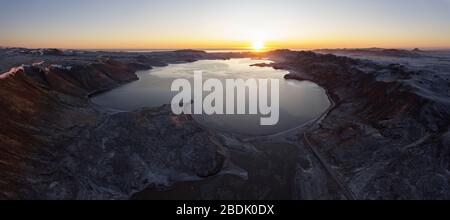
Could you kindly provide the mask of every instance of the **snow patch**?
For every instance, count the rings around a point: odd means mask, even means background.
[[[24,71],[24,65],[22,65],[18,67],[14,67],[12,68],[7,72],[0,74],[0,79],[3,79],[13,75],[20,71]]]
[[[52,64],[51,67],[65,70],[70,70],[73,68],[70,66],[65,66],[57,64]]]
[[[43,62],[45,61],[40,61],[42,62],[37,62],[32,64],[32,66],[39,66],[45,63]]]

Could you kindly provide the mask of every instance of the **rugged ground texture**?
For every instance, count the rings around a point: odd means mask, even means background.
[[[410,70],[405,66],[396,64],[384,65],[369,61],[304,52],[277,51],[272,53],[273,59],[277,61],[273,66],[293,71],[286,78],[314,81],[326,88],[335,102],[335,106],[329,113],[326,118],[306,132],[298,133],[297,145],[306,153],[302,158],[309,162],[301,163],[297,174],[300,197],[309,199],[329,198],[335,186],[322,186],[324,176],[317,175],[322,170],[328,180],[333,179],[346,199],[450,199],[450,193],[450,146],[449,142],[450,104],[449,90],[450,64],[441,71],[433,71],[429,68],[418,70]],[[304,184],[305,179],[318,184]]]
[[[199,179],[212,175],[220,171],[225,161],[225,150],[209,132],[201,128],[188,116],[173,116],[168,108],[144,109],[134,112],[110,112],[94,106],[89,99],[89,95],[116,87],[120,85],[138,79],[134,72],[138,69],[143,69],[180,62],[190,62],[203,57],[214,58],[222,58],[218,55],[209,57],[206,53],[194,51],[182,51],[163,53],[138,55],[115,53],[88,53],[83,55],[55,50],[6,49],[1,51],[2,59],[1,66],[10,70],[4,70],[0,76],[0,198],[7,199],[124,199],[148,186],[168,185],[177,181]],[[15,67],[7,66],[14,62],[25,63]]]
[[[167,106],[130,112],[112,112],[93,105],[89,100],[89,96],[137,79],[135,70],[201,59],[218,59],[254,56],[250,54],[210,54],[191,50],[142,54],[128,53],[14,49],[0,50],[0,145],[0,199],[126,199],[131,197],[141,199],[363,199],[450,199],[450,130],[450,103],[449,98],[450,70],[447,58],[432,58],[420,51],[383,51],[405,59],[434,60],[432,64],[411,65],[409,60],[400,60],[396,65],[375,59],[371,61],[310,52],[274,51],[262,55],[276,62],[260,65],[290,70],[287,79],[311,80],[326,88],[335,105],[319,122],[287,133],[261,138],[250,138],[239,135],[212,132],[200,127],[188,116],[173,116]],[[422,55],[410,57],[409,52]]]

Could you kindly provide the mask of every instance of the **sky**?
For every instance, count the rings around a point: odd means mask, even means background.
[[[357,47],[424,48],[450,48],[450,0],[87,0],[0,0],[0,45],[35,48],[52,47],[56,48],[111,49],[126,49],[219,48],[240,49],[249,47],[256,42],[263,42],[266,48],[353,48]]]

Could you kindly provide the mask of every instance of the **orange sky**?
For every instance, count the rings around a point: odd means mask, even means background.
[[[365,0],[319,0],[315,1],[289,0],[268,1],[246,0],[212,1],[200,0],[179,1],[171,0],[61,0],[57,1],[51,0],[28,1],[24,0],[5,0],[0,9],[0,45],[7,46],[72,48],[125,48],[129,49],[212,48],[232,48],[241,49],[250,47],[254,41],[264,41],[267,48],[327,48],[376,47],[409,48],[415,47],[430,48],[450,48],[450,1],[446,0],[423,1],[419,0],[379,0],[375,1]]]

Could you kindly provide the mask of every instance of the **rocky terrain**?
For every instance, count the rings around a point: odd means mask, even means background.
[[[303,80],[311,80],[325,87],[329,92],[335,103],[334,107],[324,119],[306,132],[296,134],[297,138],[294,142],[306,153],[303,157],[306,162],[300,166],[296,178],[300,181],[296,185],[302,198],[328,198],[334,190],[330,186],[321,188],[308,184],[302,183],[304,178],[317,183],[325,180],[335,182],[346,199],[450,199],[449,172],[450,147],[449,142],[450,104],[449,90],[450,74],[450,65],[442,72],[427,69],[411,70],[406,66],[397,64],[383,65],[374,62],[330,55],[320,55],[310,52],[302,52],[276,51],[271,54],[272,59],[277,61],[273,66],[277,68],[290,69],[291,73],[285,78]],[[317,175],[317,173],[327,173],[323,176]]]
[[[223,57],[219,54],[212,56],[196,51],[181,51],[150,54],[136,54],[93,52],[81,52],[77,53],[55,50],[2,49],[0,84],[0,116],[2,121],[0,128],[0,197],[4,199],[124,199],[150,185],[168,185],[177,181],[198,179],[218,173],[225,162],[225,150],[208,131],[201,128],[188,116],[173,116],[167,107],[144,109],[134,112],[111,112],[94,105],[89,101],[89,96],[138,79],[135,70],[181,62],[190,62],[198,59]],[[7,65],[23,64],[13,67]]]
[[[410,65],[358,59],[327,54],[281,50],[261,54],[241,53],[224,53],[212,54],[191,50],[168,52],[140,53],[69,51],[44,49],[0,48],[0,152],[0,198],[5,199],[282,199],[450,199],[449,163],[450,151],[450,102],[449,97],[450,67],[445,58],[433,60],[433,69],[427,65]],[[254,138],[205,130],[187,115],[173,116],[167,106],[139,110],[132,112],[113,112],[91,104],[89,96],[137,79],[134,71],[172,63],[189,62],[201,59],[221,59],[255,56],[269,57],[275,63],[259,65],[289,70],[286,79],[311,80],[326,88],[335,105],[320,120],[291,131],[273,136]]]

